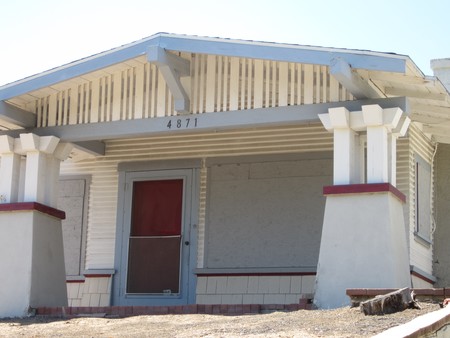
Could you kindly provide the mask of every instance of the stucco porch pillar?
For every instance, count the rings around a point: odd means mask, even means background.
[[[0,139],[1,172],[8,174],[0,177],[0,187],[6,187],[4,191],[8,198],[0,202],[0,246],[5,254],[0,259],[0,268],[2,272],[0,279],[0,317],[20,317],[28,315],[32,308],[47,306],[67,306],[67,300],[61,220],[65,218],[64,212],[56,209],[56,195],[60,161],[69,155],[71,146],[60,143],[57,137],[41,137],[31,134],[21,134],[19,139],[4,138]],[[20,156],[25,156],[25,171],[20,171]],[[23,190],[18,193],[18,180],[25,183]],[[8,187],[10,192],[6,192]]]
[[[359,177],[359,181],[352,180],[347,183],[334,179],[334,186],[324,187],[326,202],[316,281],[314,302],[320,308],[334,308],[349,305],[350,302],[344,291],[348,288],[398,288],[410,286],[409,258],[403,212],[405,197],[394,185],[396,181],[395,175],[396,157],[395,141],[398,136],[404,134],[409,123],[407,118],[402,117],[403,113],[399,108],[383,109],[377,105],[362,106],[362,111],[349,112],[348,128],[361,135],[367,134],[366,162],[362,165],[363,158],[355,153],[360,151],[343,142],[334,142],[334,166],[344,166],[350,172],[351,168],[365,168],[365,172],[360,172],[352,177]],[[341,132],[341,126],[336,124],[332,115],[337,113],[334,107],[328,114],[319,115],[326,129],[334,133]],[[347,164],[347,157],[343,159],[335,154],[349,152],[353,163]]]

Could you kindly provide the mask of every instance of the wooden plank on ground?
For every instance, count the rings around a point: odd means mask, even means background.
[[[402,311],[408,308],[416,308],[421,309],[417,302],[413,298],[413,294],[410,288],[403,288],[387,294],[378,296],[374,298],[361,303],[360,306],[360,310],[366,315],[380,315],[393,313]]]

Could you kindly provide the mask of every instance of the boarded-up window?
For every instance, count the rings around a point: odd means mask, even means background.
[[[317,265],[323,219],[325,200],[322,191],[323,187],[332,183],[332,160],[327,153],[316,158],[299,160],[285,160],[220,164],[211,166],[209,180],[206,250],[205,268],[246,268],[301,267]]]
[[[65,177],[60,179],[59,186],[58,209],[65,211],[66,215],[66,219],[62,223],[64,251],[66,272],[66,276],[78,276],[82,275],[84,268],[85,247],[86,237],[87,203],[87,195],[89,179],[86,177]]]
[[[431,243],[431,167],[425,160],[416,155],[415,166],[416,194],[415,208],[416,210],[416,226],[415,233],[421,238]]]

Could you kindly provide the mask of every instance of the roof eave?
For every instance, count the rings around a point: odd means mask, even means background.
[[[365,51],[281,44],[222,39],[216,38],[207,38],[159,33],[148,38],[104,52],[62,66],[4,86],[0,88],[0,100],[5,100],[76,77],[146,54],[149,47],[155,45],[171,51],[187,52],[191,53],[210,54],[268,60],[325,65],[329,66],[332,60],[338,57],[344,60],[354,69],[360,68],[370,70],[402,73],[406,73],[406,64],[410,57],[406,56]]]

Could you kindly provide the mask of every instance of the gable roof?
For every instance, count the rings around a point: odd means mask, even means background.
[[[85,81],[98,75],[133,63],[144,63],[150,61],[149,50],[156,48],[179,55],[183,53],[193,53],[288,62],[329,66],[333,76],[357,98],[371,98],[408,97],[410,105],[410,117],[424,126],[424,131],[429,133],[439,142],[450,142],[450,129],[443,129],[442,122],[450,120],[450,98],[446,89],[436,77],[426,77],[408,56],[363,50],[357,50],[252,41],[158,33],[147,38],[78,60],[73,62],[5,85],[0,87],[0,120],[7,121],[5,125],[14,129],[25,127],[27,125],[8,125],[8,117],[3,108],[7,103],[9,114],[21,114],[20,110],[12,110],[10,106],[23,107],[25,103],[59,90],[72,81]],[[26,121],[26,116],[20,119]]]
[[[145,55],[151,46],[157,46],[169,51],[219,55],[279,61],[325,65],[329,66],[334,58],[339,57],[348,63],[352,68],[399,73],[406,73],[411,61],[408,56],[368,51],[295,45],[289,44],[261,42],[215,38],[158,33],[147,38],[81,59],[73,62],[5,85],[0,87],[0,100],[7,100],[13,97],[20,95],[92,72],[141,56]],[[416,66],[414,72],[421,72]]]

